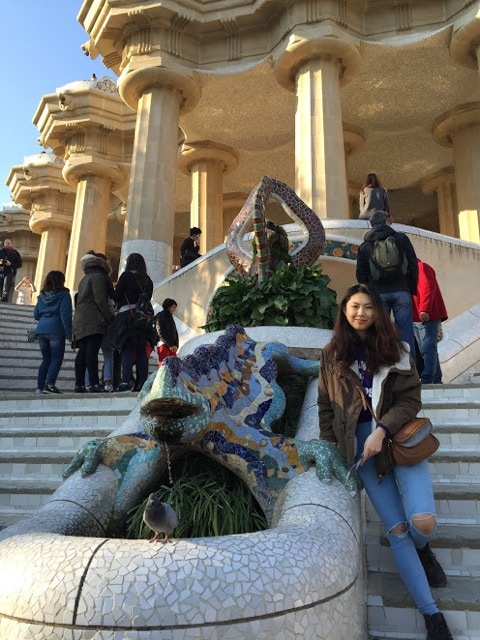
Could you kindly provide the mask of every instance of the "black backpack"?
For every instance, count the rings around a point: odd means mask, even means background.
[[[406,276],[408,269],[408,262],[402,247],[394,235],[390,235],[383,239],[374,241],[371,255],[369,261],[370,272],[372,280],[376,282],[395,279],[398,276]]]
[[[146,290],[142,290],[138,298],[133,314],[133,328],[149,331],[153,328],[154,316],[153,308]]]

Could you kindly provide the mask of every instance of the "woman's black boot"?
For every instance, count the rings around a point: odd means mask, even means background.
[[[432,615],[424,615],[426,627],[428,632],[426,640],[453,640],[453,638],[444,617],[442,613],[439,612]]]
[[[416,549],[425,572],[428,582],[431,587],[445,587],[447,584],[447,579],[443,569],[438,561],[429,544],[428,543],[421,549]]]

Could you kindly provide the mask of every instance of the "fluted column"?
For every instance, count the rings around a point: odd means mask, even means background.
[[[84,175],[79,177],[77,184],[75,207],[68,256],[66,275],[66,282],[72,289],[76,289],[79,281],[83,274],[80,263],[80,258],[91,249],[101,252],[105,252],[106,242],[107,220],[111,187],[110,181],[105,177],[90,175]]]
[[[447,168],[428,177],[422,181],[422,192],[428,195],[435,194],[437,199],[439,223],[439,227],[440,233],[454,237],[459,237],[458,224],[458,212],[456,192],[455,177],[453,168]]]
[[[224,242],[223,215],[223,176],[238,167],[238,159],[233,149],[225,145],[206,140],[192,143],[188,143],[183,146],[179,166],[186,173],[192,177],[191,226],[198,226],[202,231],[200,238],[200,253],[204,253]]]
[[[132,60],[119,79],[120,94],[126,103],[137,110],[137,116],[126,220],[121,255],[121,268],[130,253],[137,252],[144,256],[149,274],[155,282],[161,281],[171,273],[173,250],[173,235],[176,173],[179,137],[179,116],[181,109],[191,108],[198,100],[199,90],[195,82],[186,75],[157,66],[158,61],[154,58],[145,61]]]
[[[452,146],[457,196],[458,216],[458,229],[460,239],[480,243],[480,102],[473,102],[458,106],[439,117],[434,123],[432,132],[435,140],[445,146]]]
[[[296,92],[297,100],[295,119],[295,191],[321,218],[349,218],[349,210],[345,161],[340,88],[353,74],[359,63],[360,56],[355,45],[341,34],[334,37],[330,35],[313,40],[292,37],[286,50],[276,63],[274,69],[277,80],[281,85]]]

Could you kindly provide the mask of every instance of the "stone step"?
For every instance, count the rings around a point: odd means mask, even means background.
[[[2,416],[9,415],[15,416],[19,414],[37,413],[39,415],[53,414],[57,412],[79,412],[94,412],[100,409],[107,410],[131,410],[136,404],[136,393],[121,393],[99,394],[89,393],[81,394],[71,393],[44,395],[37,395],[31,392],[4,393],[2,389],[0,393],[0,412]]]
[[[42,478],[60,478],[65,467],[74,457],[78,449],[76,446],[68,447],[63,446],[52,450],[50,447],[40,448],[36,448],[29,450],[25,448],[13,449],[6,451],[0,451],[0,484],[9,478],[34,478],[38,479]]]
[[[480,384],[475,383],[462,385],[454,384],[430,385],[422,385],[422,400],[426,408],[439,403],[450,402],[453,404],[460,403],[466,401],[479,401],[480,397]]]
[[[410,597],[397,574],[368,572],[368,590],[367,605],[370,637],[378,639],[383,638],[419,638],[425,640],[425,629],[423,617],[414,607]],[[433,590],[436,601],[446,618],[455,640],[480,638],[480,580],[466,576],[454,576],[449,578],[447,587]]]

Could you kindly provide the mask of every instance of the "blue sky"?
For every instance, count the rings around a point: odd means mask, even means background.
[[[2,27],[0,39],[0,57],[2,69],[2,85],[0,91],[0,211],[4,203],[11,200],[10,191],[4,183],[12,166],[22,164],[24,157],[40,152],[42,148],[37,141],[39,133],[31,121],[43,95],[55,92],[56,88],[78,79],[89,79],[94,72],[98,78],[106,75],[114,79],[114,74],[105,68],[100,57],[93,61],[82,52],[81,46],[89,37],[76,19],[83,0],[1,0],[1,13]]]

